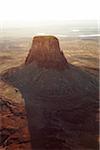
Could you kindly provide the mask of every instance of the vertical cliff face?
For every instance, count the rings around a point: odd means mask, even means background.
[[[51,68],[60,69],[64,69],[68,66],[67,61],[63,54],[63,53],[60,49],[59,42],[57,38],[53,36],[37,36],[33,38],[33,40],[31,48],[25,62],[25,64],[29,64],[33,62],[36,62],[40,67]]]

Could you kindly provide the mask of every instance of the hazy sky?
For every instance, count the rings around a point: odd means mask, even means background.
[[[8,26],[13,25],[19,25],[23,24],[27,25],[31,23],[41,22],[42,21],[48,22],[48,21],[52,20],[53,23],[57,21],[72,20],[79,20],[88,19],[86,20],[93,19],[99,19],[99,8],[100,4],[99,0],[0,0],[0,24]]]

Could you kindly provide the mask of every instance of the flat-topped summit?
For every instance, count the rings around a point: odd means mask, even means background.
[[[64,69],[68,65],[67,62],[66,58],[64,57],[63,53],[60,49],[59,43],[58,39],[54,36],[35,36],[33,39],[31,48],[30,49],[29,53],[26,59],[25,64],[29,64],[33,62],[35,62],[40,66],[42,66],[46,68]]]

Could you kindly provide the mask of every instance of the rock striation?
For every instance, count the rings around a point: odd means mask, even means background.
[[[53,36],[37,36],[33,38],[33,40],[31,48],[25,62],[25,64],[29,64],[33,62],[36,62],[40,67],[51,68],[58,69],[62,70],[60,69],[65,69],[68,65],[66,58],[65,58],[63,53],[60,49],[59,42],[57,38]]]

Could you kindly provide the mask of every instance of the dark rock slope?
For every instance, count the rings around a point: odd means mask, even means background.
[[[33,40],[32,46],[29,53],[27,58],[25,64],[20,67],[10,69],[2,75],[2,79],[7,82],[18,88],[21,92],[25,100],[25,104],[26,108],[28,123],[31,136],[32,149],[43,150],[48,150],[46,149],[53,150],[79,150],[83,149],[86,150],[91,149],[97,150],[98,146],[98,140],[97,142],[98,134],[98,121],[96,118],[98,111],[98,82],[95,77],[93,77],[88,73],[84,71],[79,68],[67,63],[63,54],[60,50],[58,41],[55,37],[49,36],[44,37],[35,37]]]

